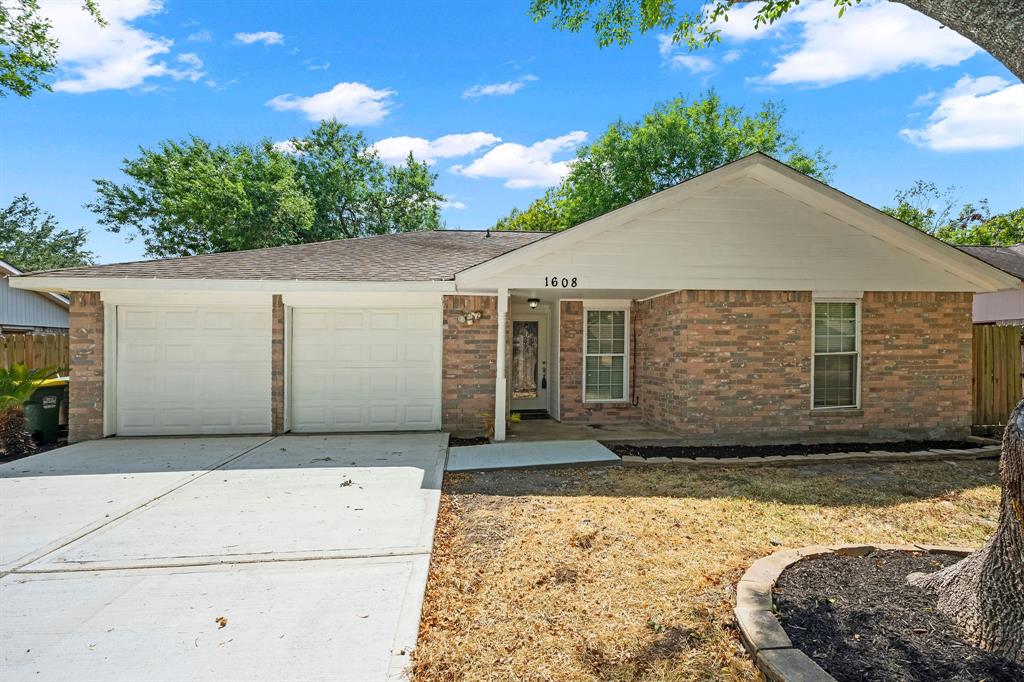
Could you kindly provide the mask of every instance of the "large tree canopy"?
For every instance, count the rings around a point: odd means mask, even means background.
[[[728,21],[730,11],[736,4],[748,4],[743,0],[692,0],[688,3],[677,0],[530,0],[530,13],[535,21],[550,20],[556,29],[578,32],[589,25],[601,46],[629,44],[635,32],[644,33],[656,30],[673,30],[673,40],[699,49],[719,40],[721,21]],[[922,13],[971,40],[1001,62],[1020,79],[1024,80],[1024,18],[1020,0],[971,0],[967,2],[952,0],[891,0]],[[801,0],[761,0],[753,21],[756,27],[773,23],[799,4]],[[833,0],[839,17],[862,0]]]
[[[0,210],[0,258],[25,271],[47,270],[89,264],[93,261],[93,254],[85,249],[87,234],[85,229],[61,229],[53,215],[44,212],[29,199],[27,195],[22,194],[14,198],[8,206]]]
[[[96,180],[98,198],[89,205],[109,231],[143,239],[148,256],[165,257],[239,250],[440,227],[440,196],[432,187],[437,176],[410,156],[402,166],[386,166],[363,136],[334,121],[325,121],[308,135],[278,146],[266,141],[256,144],[215,145],[195,136],[183,141],[165,141],[152,150],[143,148],[138,159],[126,159],[122,170],[132,181],[123,185],[110,180]]]
[[[910,187],[896,192],[894,206],[883,207],[883,211],[902,221],[949,243],[963,245],[1006,246],[1024,242],[1024,207],[1002,214],[993,214],[986,199],[965,203],[957,210],[957,187],[940,188],[934,183],[919,180]]]
[[[0,0],[0,98],[11,92],[23,97],[28,97],[41,88],[49,91],[50,85],[44,80],[56,67],[59,42],[52,36],[52,23],[40,13],[38,0]],[[82,0],[83,10],[95,21],[101,25],[105,25],[95,0]]]
[[[832,168],[822,150],[808,152],[782,127],[783,107],[768,102],[750,116],[740,107],[724,105],[716,94],[712,92],[692,102],[679,98],[657,106],[638,122],[615,122],[592,144],[580,148],[566,178],[523,211],[515,210],[497,223],[496,229],[540,231],[565,229],[711,170],[756,151],[771,155],[816,178],[827,180]]]

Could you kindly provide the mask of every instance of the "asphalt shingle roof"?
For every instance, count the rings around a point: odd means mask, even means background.
[[[965,252],[1011,275],[1024,279],[1024,244],[1017,244],[1009,247],[993,246],[963,246],[957,247]]]
[[[315,243],[157,260],[69,268],[31,273],[27,276],[182,279],[372,281],[425,281],[453,279],[456,273],[548,236],[542,232],[497,232],[447,230],[403,233]]]

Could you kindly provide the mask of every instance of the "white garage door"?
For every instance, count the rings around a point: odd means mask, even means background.
[[[294,308],[292,315],[291,358],[291,428],[295,431],[327,431],[435,430],[440,428],[441,356],[441,312],[437,305],[428,307],[376,308]]]
[[[271,312],[270,307],[205,306],[121,306],[117,307],[116,432],[120,435],[210,434],[221,433],[265,433],[271,431]]]

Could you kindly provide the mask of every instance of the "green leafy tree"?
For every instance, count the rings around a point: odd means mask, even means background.
[[[239,250],[439,227],[441,195],[432,190],[436,175],[410,157],[403,166],[387,167],[361,134],[333,121],[326,121],[305,137],[294,139],[284,146],[265,141],[258,144],[214,145],[196,136],[182,141],[165,141],[153,150],[142,148],[139,158],[125,160],[122,170],[132,181],[126,184],[96,179],[97,199],[88,205],[110,231],[144,239],[147,256],[166,257]]]
[[[308,229],[313,219],[313,207],[302,189],[293,160],[268,144],[218,146],[192,135],[188,140],[161,142],[156,149],[142,149],[139,158],[125,160],[122,170],[133,182],[121,185],[109,180],[95,180],[98,198],[87,206],[98,214],[98,222],[114,233],[127,233],[129,238],[142,237],[148,256],[169,257],[298,243],[302,232]]]
[[[425,163],[417,162],[410,153],[404,164],[391,166],[384,163],[362,133],[353,131],[344,125],[332,120],[323,122],[306,137],[291,139],[290,144],[301,183],[315,208],[313,221],[302,241],[315,241],[440,228],[440,209],[444,196],[433,190],[436,177]]]
[[[38,89],[50,90],[51,86],[44,79],[56,69],[59,42],[52,36],[52,23],[41,14],[38,0],[0,0],[0,98],[11,92],[23,97],[29,97]],[[83,10],[101,26],[105,25],[95,0],[83,0]]]
[[[61,229],[53,215],[43,211],[23,194],[14,198],[8,206],[0,210],[0,258],[25,271],[47,270],[88,264],[93,261],[93,254],[85,249],[88,234],[81,228],[73,230]]]
[[[905,223],[951,244],[1005,246],[1024,242],[1024,208],[998,215],[993,215],[987,199],[965,203],[956,211],[958,189],[954,186],[941,188],[934,183],[918,180],[908,188],[897,191],[894,196],[895,206],[884,206],[882,210]]]
[[[691,102],[681,97],[657,106],[638,122],[614,122],[594,143],[580,148],[566,178],[525,210],[515,210],[496,224],[495,229],[540,231],[565,229],[645,197],[757,151],[779,158],[804,173],[826,181],[834,169],[822,150],[810,152],[800,146],[795,136],[782,127],[784,108],[768,101],[755,114],[749,115],[740,107],[724,105],[713,91],[703,97]]]
[[[616,44],[623,46],[631,42],[635,33],[643,34],[652,31],[672,31],[673,41],[688,44],[691,49],[699,49],[720,40],[720,24],[729,20],[729,13],[736,5],[747,4],[744,0],[693,0],[686,2],[679,0],[530,0],[529,13],[536,22],[550,20],[555,29],[577,32],[589,27],[602,47]],[[946,0],[890,0],[915,10],[938,21],[942,26],[956,31],[989,52],[1019,78],[1024,79],[1024,24],[1021,18],[1020,0],[971,0],[970,11],[964,11],[963,3]],[[800,0],[761,0],[754,16],[755,27],[772,24],[800,4]],[[839,16],[859,4],[862,0],[832,0]]]

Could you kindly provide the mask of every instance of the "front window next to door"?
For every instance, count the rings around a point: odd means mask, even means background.
[[[860,334],[857,301],[819,301],[814,303],[813,403],[813,408],[831,408],[858,407],[858,399]]]
[[[627,314],[625,310],[588,310],[585,314],[584,381],[584,397],[586,402],[619,401],[625,400],[627,383],[626,362],[627,347],[626,338]]]

